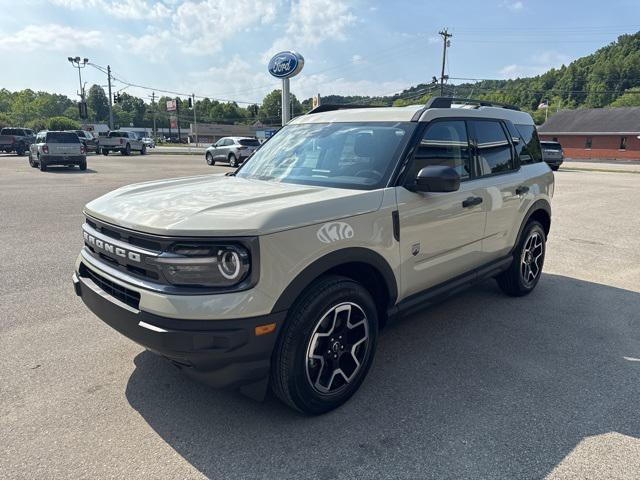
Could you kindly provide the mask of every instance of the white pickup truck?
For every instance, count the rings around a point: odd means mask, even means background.
[[[101,137],[99,140],[99,148],[104,155],[108,155],[110,151],[117,151],[124,155],[130,155],[132,151],[139,151],[142,155],[146,154],[146,146],[138,137],[134,132],[124,131],[110,131],[107,137]]]

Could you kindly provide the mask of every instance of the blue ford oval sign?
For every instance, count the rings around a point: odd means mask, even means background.
[[[304,58],[299,53],[290,51],[283,51],[273,56],[268,65],[268,70],[271,75],[278,78],[289,78],[295,76],[302,70],[304,63]]]

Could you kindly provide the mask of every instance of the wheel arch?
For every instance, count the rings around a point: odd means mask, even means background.
[[[369,291],[377,306],[379,322],[381,327],[386,323],[388,308],[395,304],[398,293],[397,281],[393,271],[386,260],[379,254],[369,249],[361,247],[351,247],[332,252],[316,260],[299,273],[289,284],[281,294],[273,307],[272,312],[277,312],[289,309],[294,303],[301,293],[318,278],[324,275],[333,274],[344,276],[360,283]]]
[[[539,199],[529,208],[520,225],[514,248],[519,244],[524,229],[530,220],[535,220],[542,224],[546,236],[548,236],[551,225],[551,207],[549,202],[545,199]]]

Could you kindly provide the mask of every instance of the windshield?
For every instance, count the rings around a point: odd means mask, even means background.
[[[297,124],[286,126],[260,148],[238,172],[237,177],[250,178],[271,181],[342,188],[371,190],[385,186],[401,153],[415,128],[417,123],[407,122],[361,122],[357,123],[323,123]]]
[[[46,143],[79,143],[80,141],[77,134],[69,132],[47,132]]]

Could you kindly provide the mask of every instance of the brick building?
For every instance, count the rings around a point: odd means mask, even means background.
[[[542,140],[557,140],[562,146],[566,157],[578,158],[625,159],[640,160],[640,107],[626,107],[620,108],[582,109],[560,111],[549,118],[547,122],[537,129]]]

